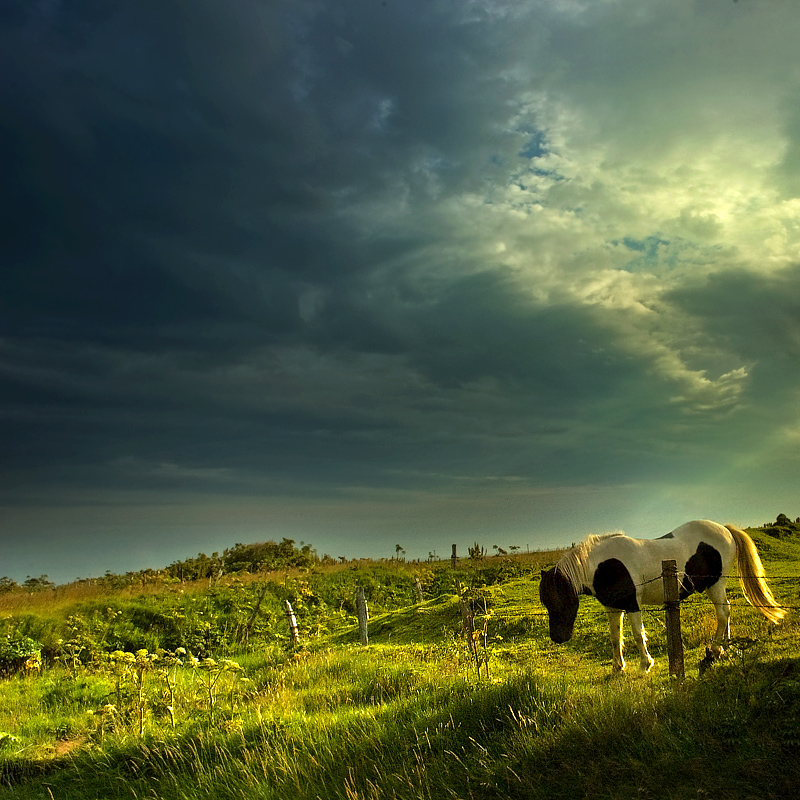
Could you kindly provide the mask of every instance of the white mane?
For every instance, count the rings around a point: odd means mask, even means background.
[[[580,594],[585,586],[591,582],[588,573],[588,558],[591,551],[600,541],[610,538],[625,535],[619,532],[598,535],[590,535],[576,545],[560,559],[556,566],[559,571],[567,577],[576,592]]]

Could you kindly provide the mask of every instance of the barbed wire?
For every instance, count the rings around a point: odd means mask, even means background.
[[[727,605],[733,608],[765,608],[800,609],[800,605],[793,605],[778,603],[774,604],[759,604],[748,602],[739,602],[738,598],[733,601],[729,600],[725,603],[716,602],[706,598],[702,600],[698,598],[693,598],[690,602],[687,597],[680,601],[682,606],[687,607],[702,607],[707,605],[720,606]]]
[[[688,577],[693,583],[695,579],[733,579],[740,577],[737,573],[716,575],[712,574],[707,575],[689,574],[685,572],[676,572],[679,579]],[[754,577],[772,581],[777,581],[781,580],[785,581],[792,580],[800,582],[800,576],[781,576],[761,575]],[[651,579],[634,584],[636,587],[643,586],[656,582],[663,579],[663,573]]]
[[[779,602],[774,605],[751,603],[745,599],[735,597],[732,599],[728,598],[725,603],[714,602],[707,597],[703,598],[690,595],[680,601],[681,608],[688,612],[713,606],[727,605],[731,608],[775,608],[787,610],[800,610],[800,604],[792,604]],[[503,621],[511,622],[549,616],[549,611],[532,611],[504,612],[501,608],[489,606],[488,615]],[[679,582],[688,577],[692,587],[695,580],[715,578],[720,579],[738,578],[738,574],[706,575],[689,575],[684,572],[677,572]],[[660,616],[666,609],[665,605],[644,607],[640,611],[664,624]],[[796,581],[800,584],[800,575],[763,575],[762,577],[771,581]],[[586,607],[579,609],[579,616],[599,615],[607,613],[602,608],[595,611]],[[664,575],[660,574],[653,578],[634,585],[638,588],[662,580]],[[693,593],[703,594],[706,589],[694,589]],[[732,586],[731,591],[736,592],[736,588]]]
[[[706,590],[696,590],[698,597],[688,596],[680,601],[681,608],[686,611],[701,610],[710,606],[727,606],[733,609],[740,608],[775,608],[789,610],[800,610],[800,604],[794,604],[779,602],[774,605],[751,603],[744,598],[728,598],[725,603],[715,602],[706,597],[702,598],[698,596]],[[535,617],[549,617],[549,611],[534,611],[504,612],[501,608],[489,606],[489,614],[506,621],[514,621],[527,619]],[[666,610],[666,605],[646,606],[639,611],[655,617]],[[592,614],[600,615],[607,613],[601,609],[594,611],[590,608],[580,608],[579,615],[586,616]],[[787,576],[783,579],[800,581],[800,576]],[[641,586],[661,579],[660,575],[658,578],[636,585]],[[692,576],[696,578],[708,577],[710,576]],[[777,578],[769,578],[773,580]]]
[[[515,621],[538,617],[548,617],[549,613],[545,611],[538,611],[506,613],[499,609],[489,607],[489,615],[505,621]],[[800,605],[779,604],[775,606],[764,606],[751,604],[747,602],[733,602],[729,604],[730,608],[737,608],[741,609],[765,607],[792,610],[800,610]],[[691,602],[681,601],[682,610],[701,610],[710,606],[724,605],[725,604],[699,600]],[[645,613],[651,616],[665,612],[666,606],[660,606],[646,606],[640,609],[640,613]],[[587,607],[580,612],[584,616],[606,614],[605,610],[599,608],[595,611]]]

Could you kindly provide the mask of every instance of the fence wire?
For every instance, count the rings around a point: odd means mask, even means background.
[[[733,608],[738,607],[767,608],[777,608],[789,610],[795,610],[800,609],[800,605],[791,605],[779,603],[772,605],[750,603],[749,601],[741,602],[735,599],[732,602],[729,598],[726,603],[716,603],[708,598],[704,600],[693,598],[691,602],[687,603],[692,594],[680,601],[682,605],[699,605],[709,604],[714,606],[721,605],[728,605]],[[704,588],[698,589],[694,588],[694,581],[705,579],[722,579],[737,578],[739,574],[705,575],[690,575],[684,572],[677,572],[679,584],[682,584],[684,578],[688,578],[694,593],[701,594],[705,592]],[[776,576],[762,575],[757,577],[761,577],[771,582],[780,581],[800,581],[800,576]],[[663,574],[654,578],[635,585],[638,587],[646,585],[663,579]],[[733,587],[731,591],[737,591],[737,587]]]
[[[681,609],[692,610],[710,606],[726,605],[733,609],[738,608],[778,608],[788,610],[800,610],[800,605],[777,602],[775,606],[770,606],[762,604],[752,604],[744,598],[729,598],[725,604],[712,601],[707,597],[703,598],[690,596],[680,600]],[[548,617],[548,611],[538,611],[506,613],[499,609],[495,610],[490,608],[490,614],[499,620],[508,621],[515,621],[524,620],[536,617]],[[659,615],[666,611],[666,606],[644,607],[641,611],[649,617],[657,619],[663,625],[663,621]],[[771,582],[778,581],[792,581],[800,583],[800,576],[777,576],[763,575],[765,579]],[[709,575],[692,575],[689,581],[708,578],[728,579],[740,577],[736,574],[724,574],[719,576]],[[654,578],[635,584],[636,588],[664,580],[661,574]],[[578,615],[595,615],[606,614],[601,609],[595,612],[588,609],[580,609]],[[683,578],[687,577],[687,573],[677,572],[679,584]],[[705,593],[704,588],[693,592],[699,595]],[[735,592],[737,588],[732,587],[730,591]]]

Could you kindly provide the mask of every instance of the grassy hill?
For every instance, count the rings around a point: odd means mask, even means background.
[[[82,583],[32,593],[16,591],[0,595],[0,662],[9,676],[0,682],[0,798],[163,798],[167,799],[288,798],[617,798],[765,798],[793,796],[800,779],[800,634],[795,606],[800,606],[800,525],[785,521],[752,532],[777,599],[792,609],[783,624],[775,629],[742,599],[737,580],[729,580],[734,641],[724,659],[700,677],[698,667],[713,629],[713,611],[704,599],[690,599],[681,607],[688,679],[678,686],[668,675],[662,611],[650,609],[644,619],[655,664],[651,674],[612,675],[605,614],[593,598],[583,598],[575,635],[567,645],[554,645],[547,636],[546,616],[538,600],[538,575],[559,553],[468,559],[458,566],[393,562],[314,566],[183,583],[129,585],[116,589]],[[360,645],[353,597],[358,586],[365,588],[370,605],[369,646]],[[283,602],[291,601],[300,625],[301,645],[290,644]],[[475,651],[464,637],[460,598],[474,611]]]

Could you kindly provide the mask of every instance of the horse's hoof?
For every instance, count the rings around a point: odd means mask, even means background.
[[[718,658],[710,647],[706,647],[706,654],[704,659],[699,664],[699,674],[702,678],[706,672],[715,664]]]

